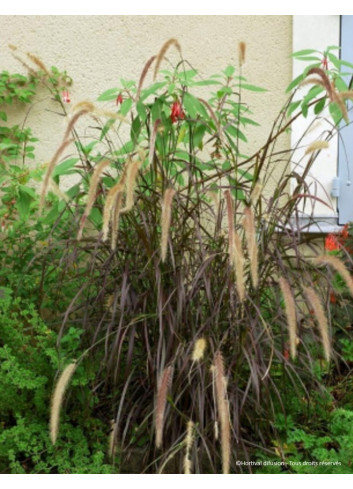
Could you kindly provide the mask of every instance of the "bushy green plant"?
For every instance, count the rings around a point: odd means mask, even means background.
[[[1,333],[0,348],[0,416],[1,422],[0,445],[0,473],[111,473],[113,469],[107,457],[108,437],[109,428],[98,418],[94,416],[96,400],[90,393],[90,385],[95,376],[94,364],[84,365],[77,372],[72,387],[75,397],[74,407],[70,402],[66,406],[70,413],[70,421],[64,413],[60,439],[54,448],[50,442],[48,430],[48,421],[53,385],[56,372],[80,354],[80,338],[82,331],[71,327],[62,339],[60,351],[56,345],[57,332],[48,328],[38,315],[34,306],[23,299],[15,298],[11,290],[0,286],[0,329]]]
[[[312,63],[287,89],[299,92],[303,82],[314,85],[302,98],[294,100],[292,93],[271,128],[266,143],[255,152],[247,140],[246,127],[257,125],[244,99],[246,91],[265,91],[247,82],[243,72],[245,45],[240,43],[239,67],[230,66],[205,81],[183,59],[174,67],[161,70],[168,49],[181,47],[172,39],[145,65],[138,83],[122,79],[120,86],[106,91],[98,98],[104,108],[85,101],[73,108],[61,146],[46,169],[40,201],[28,182],[36,175],[26,171],[25,180],[16,162],[3,178],[9,183],[4,200],[13,225],[6,229],[10,253],[4,256],[0,284],[21,298],[5,307],[3,357],[5,385],[11,385],[4,408],[19,406],[6,412],[8,426],[3,435],[2,470],[16,472],[103,472],[112,470],[104,461],[104,444],[113,419],[112,437],[122,468],[147,472],[166,471],[224,472],[240,470],[235,459],[252,456],[255,447],[284,440],[278,424],[281,412],[298,415],[303,406],[288,391],[308,401],[316,393],[323,398],[325,380],[333,370],[328,361],[334,354],[338,339],[330,338],[323,300],[327,295],[327,279],[300,249],[308,243],[315,254],[319,253],[319,246],[294,226],[293,219],[310,193],[304,180],[319,152],[319,146],[309,147],[303,161],[303,178],[299,178],[293,159],[293,149],[283,149],[282,138],[296,120],[312,111],[318,116],[327,106],[336,125],[346,116],[347,87],[339,81],[342,63],[329,49],[325,54],[333,68],[323,65],[321,53],[303,52],[294,55]],[[48,443],[48,406],[56,372],[76,357],[79,361],[64,403],[58,441],[54,448]],[[57,69],[48,70],[41,61],[32,58],[59,103],[61,86]],[[73,174],[79,177],[62,200],[48,191],[61,185],[62,179]],[[91,141],[80,139],[77,121],[89,121]],[[7,320],[20,322],[19,335],[9,338]],[[24,385],[22,379],[28,379],[28,386],[15,403],[14,392]],[[277,187],[269,185],[280,164],[282,170]],[[31,358],[24,365],[19,354],[24,346]],[[74,142],[78,155],[64,156]],[[315,447],[323,448],[320,432]],[[40,321],[37,311],[46,319],[47,327]],[[153,83],[146,84],[154,67]],[[324,147],[334,130],[321,142]],[[25,155],[24,145],[16,154]],[[32,333],[31,342],[23,329]],[[292,431],[299,436],[295,423]]]
[[[101,399],[101,410],[116,420],[114,433],[118,446],[129,458],[136,447],[142,448],[141,471],[188,470],[201,472],[238,471],[234,460],[251,452],[253,444],[264,444],[273,436],[272,425],[277,409],[284,409],[287,388],[293,389],[300,398],[316,390],[330,372],[330,360],[336,348],[335,338],[332,343],[324,300],[328,285],[324,276],[300,247],[309,244],[315,255],[321,253],[317,244],[292,224],[307,198],[313,199],[304,177],[336,129],[317,144],[309,146],[302,162],[304,176],[299,179],[291,150],[279,146],[281,138],[298,118],[312,111],[317,115],[328,106],[335,126],[348,115],[344,100],[352,94],[341,84],[338,71],[342,64],[328,48],[327,55],[334,68],[328,70],[319,56],[288,89],[298,91],[304,82],[314,87],[295,103],[292,94],[272,126],[266,143],[254,153],[246,138],[246,126],[256,124],[243,98],[247,90],[264,91],[244,79],[242,54],[239,63],[204,81],[183,59],[175,68],[160,70],[168,49],[181,47],[172,39],[144,67],[139,82],[121,80],[121,86],[105,91],[98,100],[116,105],[116,111],[84,102],[75,107],[67,131],[46,173],[42,201],[71,136],[76,142],[80,164],[71,157],[60,164],[63,171],[78,171],[82,178],[76,189],[75,209],[80,213],[76,245],[92,252],[87,266],[93,280],[80,290],[66,312],[60,335],[70,326],[70,313],[84,310],[80,327],[91,340],[91,352],[103,352],[95,390]],[[77,138],[76,121],[94,118],[96,137],[84,145]],[[194,422],[192,449],[185,456],[186,421]],[[279,165],[283,165],[278,185],[274,189],[268,185]],[[196,95],[200,86],[209,90],[208,98]],[[150,86],[145,86],[154,65],[154,80]],[[201,338],[208,349],[197,350]],[[295,53],[309,61],[306,53]],[[294,189],[289,189],[292,180],[297,182]]]
[[[259,465],[255,466],[255,473],[281,473],[316,474],[351,474],[353,462],[352,423],[353,411],[346,409],[335,409],[323,418],[324,423],[319,427],[311,426],[305,429],[299,427],[293,423],[286,423],[284,432],[285,436],[277,445],[276,451],[279,456],[270,458],[260,454],[258,459]]]

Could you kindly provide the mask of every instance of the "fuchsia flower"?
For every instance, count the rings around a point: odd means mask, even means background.
[[[321,62],[322,67],[324,70],[328,70],[328,61],[326,56],[325,55]]]
[[[116,105],[122,104],[123,102],[123,97],[121,93],[119,93],[116,99]]]
[[[184,119],[185,117],[185,115],[182,109],[182,107],[179,101],[177,101],[173,103],[171,109],[171,117],[170,115],[172,122],[173,123],[177,122],[178,119]]]
[[[64,92],[63,90],[62,97],[62,101],[65,103],[70,103],[71,101],[69,92],[66,89]]]

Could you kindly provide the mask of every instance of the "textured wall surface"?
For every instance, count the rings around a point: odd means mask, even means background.
[[[84,99],[94,101],[104,90],[118,85],[120,77],[138,79],[144,64],[150,56],[157,53],[164,42],[171,37],[177,38],[181,45],[184,57],[205,76],[218,72],[230,64],[237,64],[238,55],[237,48],[239,40],[247,43],[246,63],[244,67],[244,74],[250,82],[268,88],[269,93],[249,93],[246,99],[255,114],[254,118],[263,126],[248,132],[251,145],[255,147],[264,142],[272,122],[285,100],[284,91],[291,79],[292,16],[0,16],[0,70],[24,71],[20,64],[13,59],[7,45],[11,43],[24,51],[30,51],[40,58],[48,66],[55,65],[61,70],[67,70],[75,82],[71,92],[73,104]],[[46,110],[49,100],[40,100],[29,115],[29,123],[42,143],[37,151],[38,159],[44,161],[51,158],[53,150],[60,141],[64,128],[64,121]],[[178,59],[171,49],[168,57]]]

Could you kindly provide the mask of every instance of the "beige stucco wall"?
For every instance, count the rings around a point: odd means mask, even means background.
[[[61,70],[67,70],[75,82],[71,94],[73,104],[83,99],[95,100],[104,90],[118,85],[120,77],[137,79],[146,60],[152,55],[157,53],[164,42],[171,37],[177,38],[182,47],[184,57],[205,76],[218,72],[230,64],[237,64],[238,54],[237,48],[239,40],[247,43],[246,63],[244,67],[244,74],[250,82],[269,88],[268,94],[248,93],[247,100],[262,128],[249,129],[248,134],[253,148],[263,143],[274,119],[285,99],[284,91],[291,79],[292,16],[0,16],[0,70],[19,71],[24,70],[11,55],[8,44],[16,45],[20,50],[33,52],[48,66],[55,65]],[[49,100],[43,97],[37,99],[37,103],[30,113],[27,121],[41,141],[36,152],[39,162],[49,160],[62,135],[65,123],[63,119],[47,111]],[[172,49],[168,56],[173,58]]]

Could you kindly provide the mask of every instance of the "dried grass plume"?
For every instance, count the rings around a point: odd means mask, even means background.
[[[180,54],[181,56],[181,48],[179,43],[176,39],[172,38],[165,42],[157,56],[155,68],[154,73],[154,79],[155,79],[159,70],[161,63],[163,60],[168,49],[173,45],[176,47]]]
[[[317,324],[320,332],[321,338],[326,360],[329,361],[331,356],[331,347],[329,335],[329,328],[327,318],[322,304],[320,298],[312,287],[306,287],[304,290],[306,296],[315,316]]]
[[[248,207],[244,209],[244,214],[243,225],[244,229],[250,264],[250,272],[253,285],[256,288],[258,285],[258,250],[256,240],[256,232],[254,216],[252,209]]]
[[[337,256],[331,255],[321,255],[314,259],[314,263],[318,265],[328,265],[335,269],[345,282],[348,288],[350,293],[353,298],[353,280],[348,270],[345,265]]]
[[[192,356],[192,361],[197,362],[201,361],[203,359],[205,351],[207,347],[207,342],[205,338],[200,338],[196,340],[193,351]]]
[[[168,241],[169,231],[171,220],[171,215],[172,201],[176,191],[172,188],[170,188],[165,191],[162,204],[161,223],[162,232],[161,237],[161,257],[163,262],[165,261],[167,253],[167,249]]]
[[[50,425],[50,438],[53,445],[56,443],[59,428],[60,412],[64,397],[65,392],[67,387],[74,372],[77,366],[77,362],[73,362],[66,367],[61,374],[57,382],[52,398],[51,404]]]
[[[286,314],[288,327],[290,348],[291,357],[294,359],[296,356],[297,334],[297,328],[296,311],[294,298],[289,284],[287,280],[282,276],[279,280],[280,289],[281,289],[284,300]]]
[[[214,377],[216,400],[217,408],[220,425],[221,437],[222,467],[223,474],[228,474],[230,470],[230,455],[231,451],[230,446],[230,424],[229,409],[226,388],[226,379],[224,373],[224,364],[222,355],[219,351],[215,354],[214,361],[214,367],[213,371]]]
[[[172,365],[163,370],[158,386],[156,402],[155,413],[155,431],[156,435],[155,440],[156,448],[161,448],[162,444],[164,421],[165,411],[167,398],[167,394],[171,383],[173,370]]]

